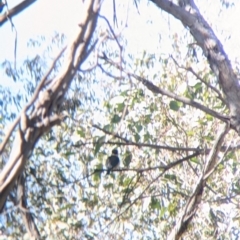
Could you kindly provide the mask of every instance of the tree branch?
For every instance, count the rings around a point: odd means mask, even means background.
[[[168,238],[168,240],[175,240],[179,239],[186,230],[191,220],[195,214],[197,210],[197,208],[201,201],[204,189],[206,185],[207,180],[213,172],[212,169],[214,169],[220,162],[220,160],[217,164],[216,160],[222,144],[224,140],[224,138],[228,132],[230,127],[230,124],[226,124],[223,130],[222,130],[217,138],[213,147],[206,162],[204,170],[202,174],[199,178],[194,190],[192,194],[188,200],[182,213],[174,228],[172,229],[171,233]]]
[[[26,0],[22,2],[17,5],[13,8],[7,11],[2,15],[0,15],[0,26],[2,26],[8,19],[13,17],[15,16],[27,8],[32,4],[38,0]]]
[[[42,79],[39,84],[35,90],[31,100],[30,101],[24,108],[18,118],[14,121],[12,125],[6,134],[6,135],[0,146],[0,153],[1,155],[13,131],[19,122],[20,120],[21,115],[27,111],[30,108],[37,98],[45,83],[45,82],[51,73],[55,66],[58,60],[61,56],[65,50],[67,48],[65,47],[64,47],[57,56],[54,60],[51,66],[48,71]]]
[[[81,15],[82,19],[75,37],[71,43],[68,46],[67,60],[63,66],[62,70],[55,78],[46,90],[42,91],[35,101],[34,110],[27,116],[25,111],[21,115],[19,127],[14,142],[10,156],[0,175],[0,209],[2,208],[17,178],[23,172],[27,160],[30,156],[38,139],[53,126],[59,123],[61,119],[57,115],[53,115],[54,111],[61,102],[75,74],[79,67],[83,62],[87,53],[87,48],[96,26],[97,19],[101,4],[101,0],[91,0],[84,3],[85,9],[85,14]]]
[[[230,118],[215,111],[211,109],[210,109],[203,105],[197,102],[185,97],[179,96],[174,93],[167,90],[161,88],[157,86],[150,81],[144,78],[132,73],[131,72],[124,69],[121,70],[126,73],[128,76],[132,76],[133,77],[144,85],[151,91],[154,93],[159,94],[161,94],[167,96],[183,103],[201,110],[206,113],[225,122],[228,122]],[[101,57],[101,58],[105,60],[109,63],[117,68],[121,68],[121,66],[120,66],[109,59],[105,55]]]
[[[185,6],[182,7],[178,6],[171,1],[165,0],[152,0],[152,2],[156,4],[156,6],[169,13],[182,22],[183,25],[188,27],[190,32],[196,41],[198,45],[202,48],[203,52],[207,59],[212,70],[215,74],[220,85],[226,97],[227,102],[230,109],[231,125],[237,132],[240,136],[240,86],[236,75],[233,70],[230,62],[226,53],[225,52],[221,43],[210,26],[203,17],[200,13],[198,9],[193,0],[185,0]]]

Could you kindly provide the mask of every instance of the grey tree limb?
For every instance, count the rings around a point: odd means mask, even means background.
[[[46,89],[42,88],[32,106],[33,111],[29,113],[23,111],[21,115],[11,153],[8,161],[2,170],[0,176],[0,209],[2,208],[17,179],[22,173],[25,167],[26,162],[30,157],[36,143],[42,135],[54,126],[61,123],[63,119],[63,116],[56,114],[58,107],[61,103],[68,88],[76,72],[85,59],[85,55],[88,54],[87,49],[96,26],[101,0],[91,0],[84,2],[85,14],[83,14],[76,35],[67,48],[67,56],[61,72],[56,76]]]
[[[18,179],[17,184],[17,195],[16,204],[17,204],[22,216],[26,228],[28,232],[31,239],[38,239],[40,238],[40,234],[34,220],[33,216],[29,210],[27,208],[27,204],[25,186],[25,179],[26,181],[24,174],[21,174]]]
[[[7,10],[3,15],[0,15],[0,26],[4,24],[9,19],[15,16],[20,13],[27,8],[32,4],[38,0],[27,0],[20,2],[20,3],[11,9]]]
[[[108,58],[104,54],[104,56],[99,57],[105,60],[112,65],[120,69],[129,76],[133,77],[144,85],[151,91],[156,94],[159,94],[167,96],[176,100],[183,103],[198,109],[212,116],[221,120],[222,121],[227,122],[231,119],[229,117],[215,111],[195,101],[185,97],[181,96],[178,95],[168,90],[161,88],[157,86],[147,79],[131,72],[123,68],[118,64],[114,62]],[[233,127],[234,128],[235,127],[231,125],[231,127]]]
[[[205,55],[212,70],[215,74],[217,78],[218,82],[222,89],[226,97],[227,102],[230,110],[230,117],[231,125],[237,132],[240,136],[240,88],[237,77],[233,70],[230,62],[226,53],[225,52],[221,43],[210,26],[207,22],[203,17],[199,11],[193,0],[181,0],[181,7],[168,0],[150,0],[157,5],[156,6],[172,15],[177,19],[181,21],[184,26],[187,27],[199,46],[202,48],[204,55]]]
[[[66,47],[64,47],[60,52],[53,62],[47,73],[45,75],[41,80],[39,84],[35,90],[33,95],[31,99],[27,105],[26,105],[22,111],[24,113],[33,105],[43,87],[47,79],[51,73],[55,66],[57,62],[63,53],[66,49]],[[15,119],[10,128],[6,134],[5,138],[3,140],[0,145],[0,154],[2,154],[2,152],[6,145],[13,131],[16,127],[20,120],[21,115],[19,117]]]
[[[213,172],[213,171],[218,165],[221,161],[217,161],[219,152],[220,152],[223,141],[230,128],[230,124],[225,124],[224,128],[220,133],[215,142],[213,147],[210,152],[204,168],[203,172],[199,178],[192,193],[185,206],[181,215],[177,221],[169,236],[168,235],[168,240],[175,240],[179,239],[186,230],[190,222],[194,216],[201,201],[204,190],[204,188],[208,179]]]

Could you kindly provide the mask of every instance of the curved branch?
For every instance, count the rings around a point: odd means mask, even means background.
[[[198,9],[193,0],[183,0],[183,6],[179,6],[168,0],[152,0],[152,2],[156,4],[156,6],[167,12],[182,22],[183,25],[188,27],[189,31],[197,42],[198,45],[202,48],[203,52],[207,59],[212,70],[215,74],[220,85],[226,97],[227,102],[230,109],[231,125],[238,133],[240,136],[240,86],[236,75],[233,70],[230,62],[226,53],[225,52],[221,43],[210,26],[203,17],[200,13]]]

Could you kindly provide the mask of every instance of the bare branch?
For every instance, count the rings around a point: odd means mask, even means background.
[[[31,213],[27,208],[27,203],[25,193],[25,177],[23,175],[19,176],[17,187],[17,202],[16,202],[21,212],[22,216],[24,220],[25,225],[29,234],[29,237],[36,239],[40,238],[40,234],[34,221],[34,219]]]
[[[4,24],[8,19],[13,17],[15,16],[27,8],[32,4],[38,0],[26,0],[22,2],[18,4],[18,5],[11,9],[7,11],[2,15],[0,17],[0,26]]]
[[[55,66],[58,60],[61,56],[65,50],[67,48],[65,47],[64,47],[57,56],[54,60],[51,66],[48,71],[42,79],[37,87],[38,88],[36,88],[31,100],[30,101],[24,108],[19,116],[14,122],[7,133],[3,141],[0,146],[0,153],[1,155],[13,131],[18,123],[19,123],[21,114],[24,113],[30,108],[37,98],[45,83],[45,82],[51,73]]]
[[[233,70],[230,62],[226,53],[225,52],[221,43],[210,26],[203,17],[200,13],[198,9],[193,0],[185,0],[185,6],[179,6],[168,0],[152,0],[158,7],[172,15],[181,21],[183,25],[188,27],[190,32],[196,40],[198,45],[202,48],[203,52],[207,59],[212,70],[215,74],[220,85],[221,86],[226,97],[227,102],[230,109],[231,125],[240,135],[240,86],[236,75]]]
[[[123,141],[125,142],[114,142],[110,141],[104,142],[108,144],[125,145],[131,145],[139,147],[148,147],[156,149],[166,149],[172,151],[204,151],[197,148],[192,148],[174,147],[161,145],[144,143],[138,143],[131,141],[126,138],[123,137],[116,133],[113,133],[104,129],[99,126],[95,124],[94,124],[91,126],[100,130],[106,134],[110,135]],[[78,147],[79,147],[79,144],[76,144],[73,146]]]
[[[134,199],[125,210],[118,215],[108,224],[102,229],[100,230],[103,230],[109,226],[113,223],[115,222],[115,220],[119,218],[133,206],[136,202],[142,198],[144,193],[151,187],[153,183],[157,181],[160,177],[162,177],[165,172],[175,166],[200,154],[198,152],[191,155],[181,159],[175,161],[171,163],[166,166],[163,166],[161,167],[163,170],[160,174],[151,181],[150,182],[143,190],[139,195],[139,196]],[[148,170],[152,170],[155,168],[151,168]],[[118,171],[118,169],[114,169],[114,171]],[[141,169],[140,171],[135,170],[140,173],[141,173]],[[158,168],[160,167],[155,167]]]
[[[220,133],[210,153],[206,163],[205,166],[204,170],[202,174],[199,178],[194,190],[192,194],[188,200],[182,213],[180,217],[168,238],[169,240],[173,240],[180,239],[180,238],[186,229],[187,229],[188,225],[195,214],[198,206],[201,201],[204,189],[205,185],[206,187],[206,182],[210,175],[209,172],[213,173],[212,169],[216,167],[216,160],[222,144],[224,140],[224,138],[228,132],[230,128],[230,124],[226,124],[224,128]]]
[[[188,67],[180,66],[176,60],[175,60],[173,56],[170,57],[172,58],[174,62],[178,67],[190,72],[198,79],[205,84],[205,85],[216,93],[218,98],[226,105],[227,105],[227,104],[226,100],[222,97],[222,95],[218,89],[214,87],[210,84],[208,83],[193,70],[192,67]]]
[[[185,97],[179,96],[174,93],[167,90],[161,88],[155,85],[150,81],[144,78],[132,73],[131,72],[121,68],[119,65],[115,63],[109,59],[104,55],[102,58],[117,68],[120,68],[129,76],[135,77],[134,78],[146,86],[149,90],[153,92],[153,93],[160,94],[167,96],[183,103],[191,106],[201,110],[206,113],[215,117],[225,122],[228,122],[230,118],[215,111],[210,109],[203,105],[197,102]]]
[[[166,165],[161,165],[153,167],[143,168],[138,169],[126,168],[120,168],[112,169],[112,171],[121,172],[128,171],[132,171],[140,173],[147,171],[149,171],[159,169],[166,171],[172,168],[181,163],[190,159],[198,156],[202,154],[198,151],[193,154],[187,156],[183,158],[172,162]]]
[[[201,110],[206,113],[225,122],[226,122],[230,119],[228,117],[217,112],[195,101],[185,97],[179,96],[174,93],[164,89],[158,87],[148,80],[135,74],[131,74],[134,78],[141,82],[151,91],[155,93],[164,95],[172,98],[183,103],[191,106]]]

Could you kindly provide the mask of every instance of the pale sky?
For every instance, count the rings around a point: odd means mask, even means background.
[[[69,39],[73,34],[81,15],[81,0],[39,0],[13,19],[18,35],[17,62],[21,63],[28,56],[35,53],[27,47],[27,43],[30,38],[35,39],[39,36],[53,37],[54,32],[64,33]],[[180,31],[184,29],[179,21],[175,21],[169,25],[168,23],[172,18],[158,9],[151,3],[146,6],[147,1],[142,1],[139,5],[140,16],[130,0],[115,1],[120,4],[117,9],[118,25],[125,23],[128,17],[128,26],[124,29],[123,34],[128,40],[128,47],[133,52],[141,52],[145,49],[150,52],[156,53],[157,48],[160,53],[171,54],[172,48],[172,44],[171,40],[159,43],[159,35],[166,36],[173,32]],[[237,56],[239,59],[240,45],[240,32],[238,27],[240,8],[240,1],[235,1],[235,7],[225,10],[220,14],[219,7],[221,6],[220,1],[204,0],[198,0],[196,3],[203,15],[213,28],[215,32],[223,44],[226,52],[232,62]],[[14,61],[14,49],[15,33],[12,29],[10,23],[5,23],[0,29],[0,64],[6,59]],[[112,0],[105,0],[102,9],[102,15],[109,17],[109,21],[112,22]],[[9,7],[15,6],[21,0],[8,0]],[[3,76],[0,69],[0,84],[3,84]],[[226,42],[224,41],[227,36],[231,36],[230,40]],[[118,33],[122,27],[115,31]],[[127,11],[128,4],[130,10]]]

